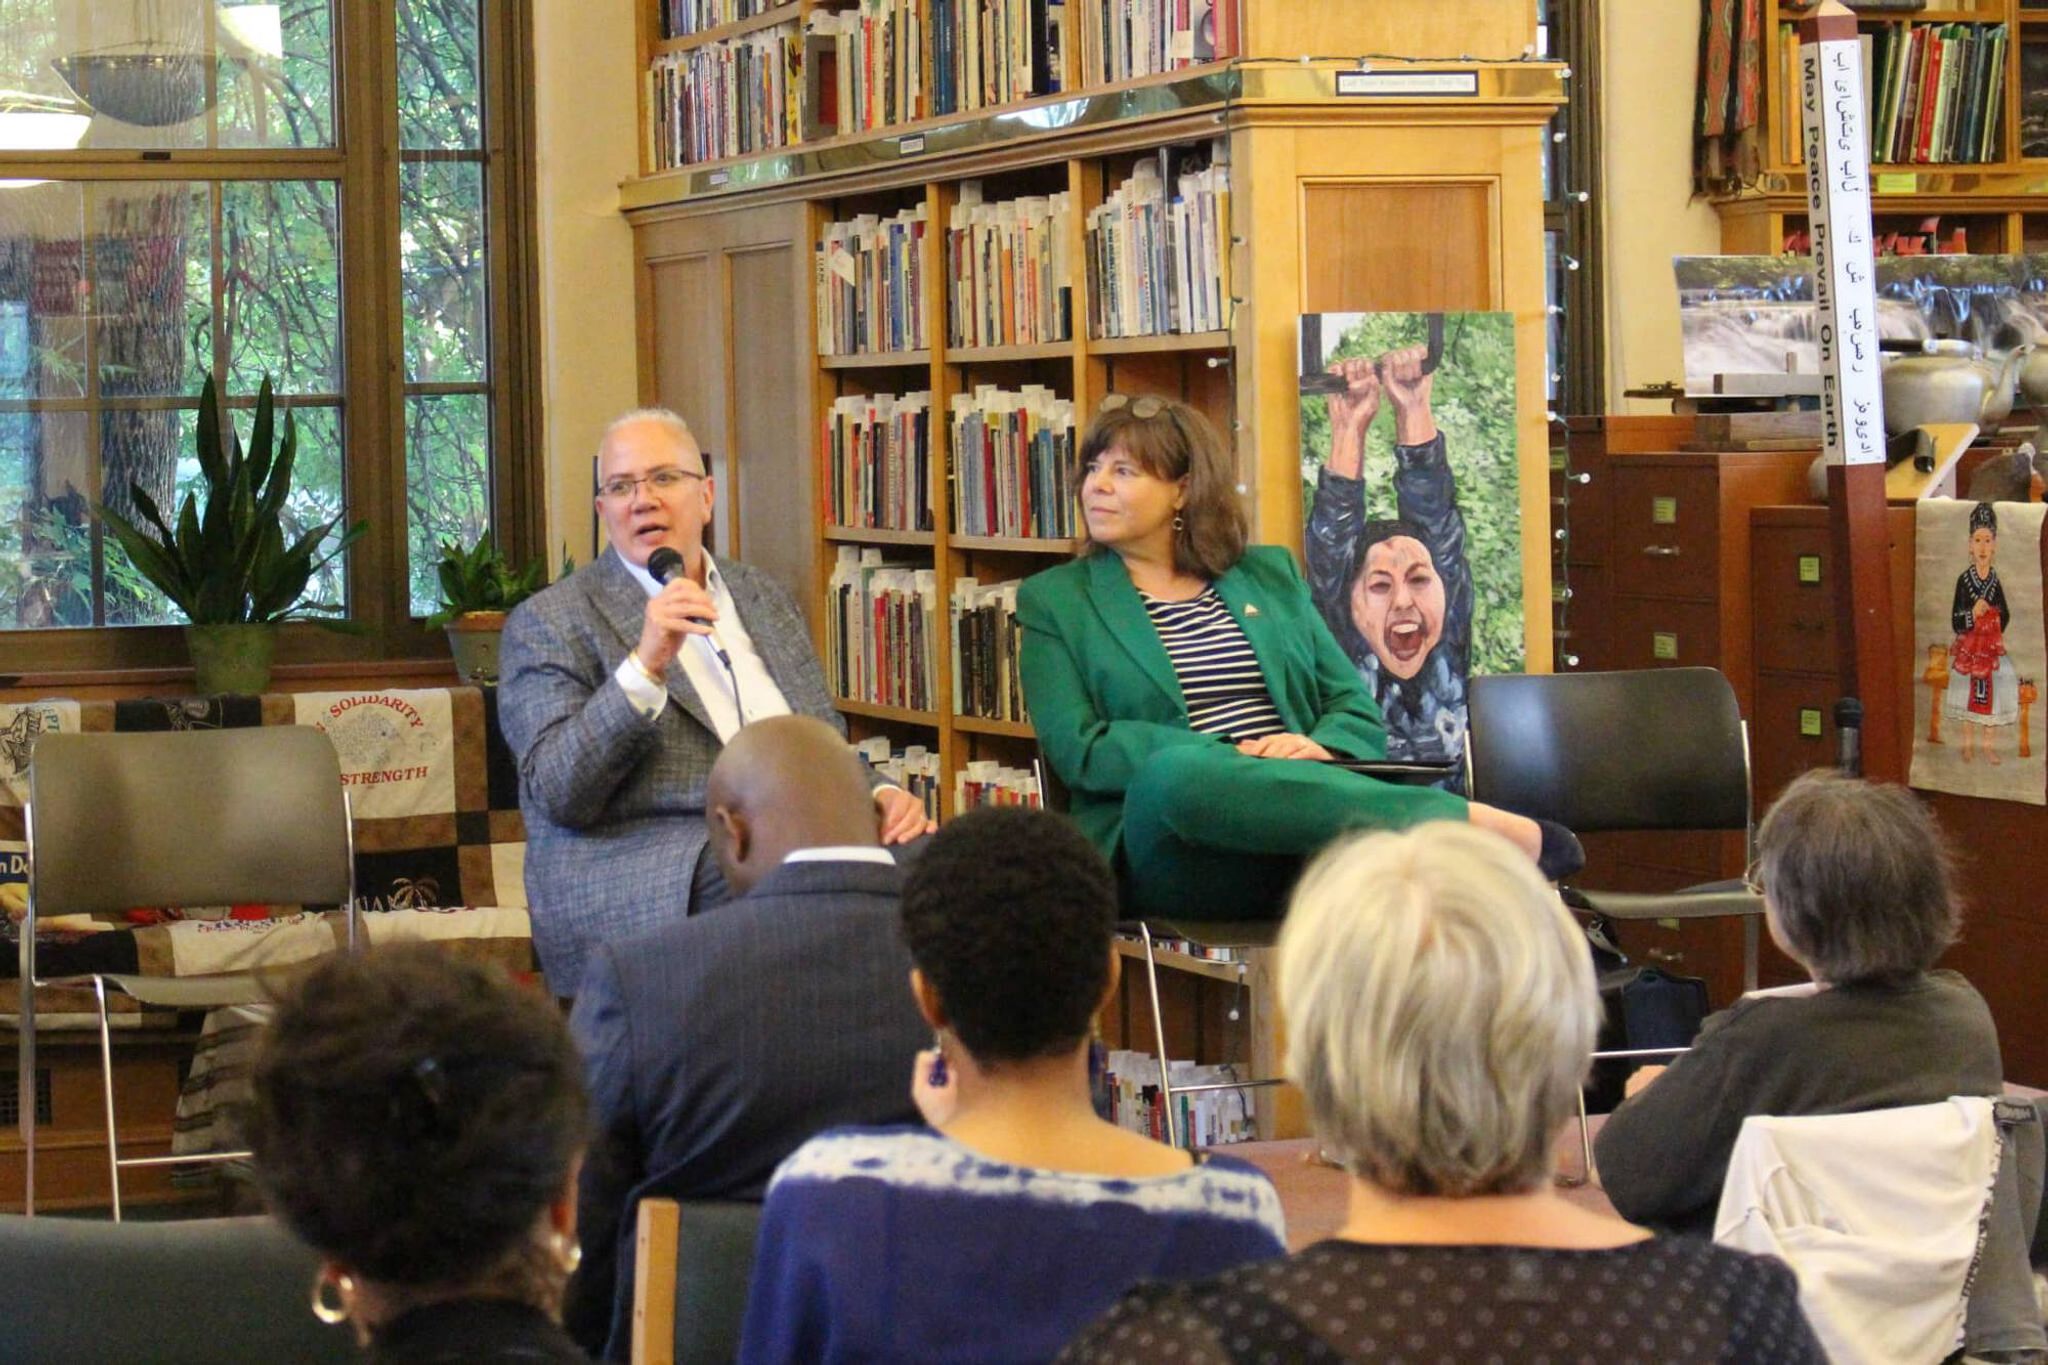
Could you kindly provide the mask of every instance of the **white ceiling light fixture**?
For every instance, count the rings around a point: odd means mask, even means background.
[[[78,148],[89,127],[91,119],[68,102],[14,90],[0,90],[0,152],[70,151]],[[0,189],[18,188],[47,183],[44,179],[0,179]]]
[[[235,45],[247,50],[250,55],[281,62],[284,54],[280,4],[274,3],[250,3],[219,6],[217,16],[221,31]]]

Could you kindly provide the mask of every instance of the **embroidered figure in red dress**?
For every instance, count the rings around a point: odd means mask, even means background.
[[[2019,714],[2018,680],[2003,643],[2003,632],[2010,622],[2010,610],[1994,565],[1998,525],[1992,503],[1978,503],[1970,513],[1970,564],[1958,578],[1953,601],[1951,623],[1955,636],[1950,662],[1951,672],[1943,710],[1959,724],[1961,756],[1966,762],[1979,750],[1994,764],[2000,761],[1989,730],[2014,724]]]

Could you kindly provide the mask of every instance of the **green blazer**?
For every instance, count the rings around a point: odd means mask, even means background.
[[[1186,705],[1173,665],[1121,560],[1111,552],[1101,551],[1034,575],[1018,590],[1017,615],[1022,634],[1020,668],[1027,707],[1045,759],[1070,792],[1070,816],[1113,863],[1119,850],[1124,793],[1148,757],[1169,746],[1221,742],[1190,729]],[[1322,620],[1290,552],[1283,547],[1250,547],[1236,565],[1215,581],[1215,588],[1245,632],[1287,731],[1307,735],[1335,755],[1368,759],[1386,756],[1382,715]],[[1388,787],[1396,802],[1406,794]]]

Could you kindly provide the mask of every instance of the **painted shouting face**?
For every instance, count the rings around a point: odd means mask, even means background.
[[[1385,669],[1402,680],[1416,677],[1443,633],[1446,610],[1446,590],[1427,546],[1413,537],[1398,534],[1370,546],[1351,593],[1352,620]]]

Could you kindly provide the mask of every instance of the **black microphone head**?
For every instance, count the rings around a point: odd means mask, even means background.
[[[1838,700],[1834,707],[1834,717],[1838,728],[1859,727],[1863,723],[1864,707],[1858,698],[1846,697]]]
[[[658,548],[651,554],[646,566],[649,574],[658,582],[666,583],[684,569],[684,558],[677,550],[666,545]]]

